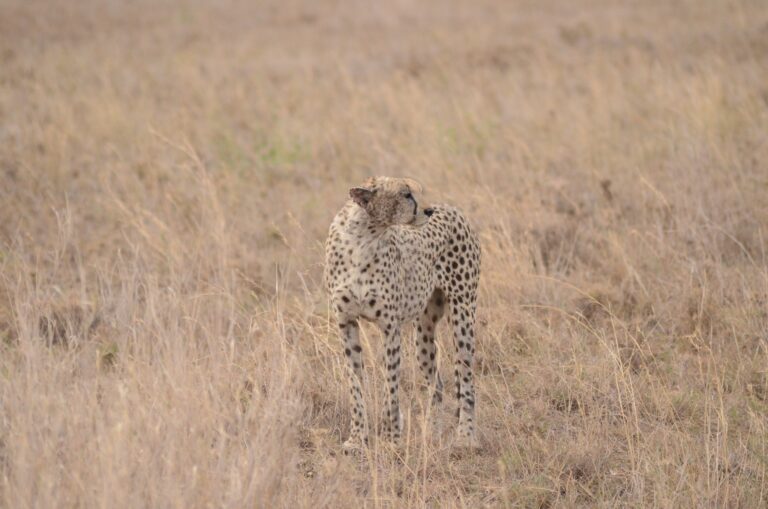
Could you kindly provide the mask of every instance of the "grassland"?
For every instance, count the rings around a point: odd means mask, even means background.
[[[321,1],[58,2],[0,0],[0,507],[41,507],[765,507],[768,503],[768,14],[763,1],[518,1],[361,3]],[[361,461],[339,455],[349,412],[341,351],[321,285],[322,241],[349,188],[371,174],[410,175],[426,185],[425,201],[448,201],[463,207],[480,233],[484,251],[479,314],[477,374],[481,451],[457,456],[450,447],[452,401],[440,411],[444,436],[428,427],[412,341],[406,340],[403,398],[406,409],[407,438],[397,451],[377,442]],[[377,399],[381,380],[373,366],[382,346],[376,331],[364,329],[371,401]],[[451,339],[439,330],[443,375],[450,379]]]

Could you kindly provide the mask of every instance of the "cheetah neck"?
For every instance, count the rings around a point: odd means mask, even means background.
[[[388,229],[386,225],[379,224],[373,221],[365,210],[353,203],[349,204],[349,218],[343,230],[353,244],[361,245],[379,239]]]
[[[346,218],[341,229],[341,238],[347,258],[352,267],[362,268],[377,264],[379,260],[379,253],[382,248],[382,243],[387,243],[391,229],[372,220],[365,210],[353,203],[349,203],[346,210]]]

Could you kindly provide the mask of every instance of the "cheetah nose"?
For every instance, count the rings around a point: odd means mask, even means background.
[[[424,214],[429,217],[430,216],[434,213],[434,209],[432,208],[428,208],[424,209]]]

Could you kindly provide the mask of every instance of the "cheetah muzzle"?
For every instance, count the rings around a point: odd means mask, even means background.
[[[413,194],[414,182],[408,179],[385,177],[372,177],[361,186],[350,189],[350,199],[338,213],[331,224],[327,241],[324,277],[339,327],[347,363],[352,407],[350,436],[344,444],[345,451],[359,448],[368,442],[368,425],[362,390],[363,372],[362,348],[359,339],[359,320],[373,321],[381,330],[385,338],[385,358],[387,379],[383,420],[385,438],[398,441],[403,427],[398,398],[402,326],[409,321],[417,320],[418,363],[432,394],[433,404],[442,401],[442,383],[437,368],[435,331],[447,308],[456,351],[454,372],[458,405],[458,445],[474,447],[477,443],[475,429],[475,395],[472,366],[475,349],[475,323],[477,292],[480,269],[480,244],[463,213],[455,207],[443,204],[421,209]]]

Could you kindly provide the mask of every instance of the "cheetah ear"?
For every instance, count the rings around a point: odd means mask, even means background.
[[[424,188],[421,183],[416,180],[411,178],[406,177],[402,179],[410,188],[413,192],[420,193],[424,192]]]
[[[360,187],[350,188],[349,194],[352,199],[361,207],[366,208],[373,196],[375,192],[373,190]]]

